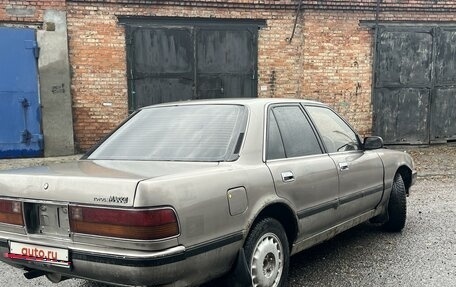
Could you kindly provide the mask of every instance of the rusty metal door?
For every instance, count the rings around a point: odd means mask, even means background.
[[[437,142],[446,142],[456,138],[456,116],[453,112],[456,95],[455,83],[456,75],[456,35],[455,30],[436,27],[422,27],[418,25],[414,27],[409,26],[393,27],[379,27],[376,49],[377,56],[375,65],[376,73],[373,100],[373,132],[383,137],[386,144],[425,144]]]
[[[257,79],[256,75],[257,59],[257,26],[228,24],[223,26],[219,23],[181,23],[175,24],[158,22],[147,25],[130,24],[126,26],[129,88],[129,105],[130,111],[148,105],[166,102],[196,99],[222,98],[229,97],[255,97],[257,90]]]
[[[430,137],[431,143],[436,143],[456,141],[456,55],[456,27],[435,28],[436,55],[435,58],[435,81],[433,95],[430,107],[431,112]]]
[[[433,37],[431,29],[405,28],[383,28],[379,30],[377,42],[377,55],[375,87],[373,101],[374,114],[373,127],[374,134],[382,136],[386,144],[401,144],[405,143],[416,144],[429,143],[429,105],[432,86],[432,67]]]
[[[197,29],[196,34],[197,66],[197,87],[196,98],[201,99],[235,97],[252,97],[256,96],[256,55],[254,51],[256,42],[256,36],[252,30],[242,28],[238,29],[230,28],[204,28],[202,27]]]
[[[192,29],[180,28],[145,28],[130,28],[128,43],[130,48],[128,60],[130,68],[129,71],[130,109],[133,110],[144,106],[166,102],[192,99],[193,95],[194,71],[194,66],[193,33]]]

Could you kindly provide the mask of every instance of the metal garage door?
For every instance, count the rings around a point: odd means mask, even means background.
[[[38,89],[37,61],[38,53],[35,30],[31,29],[0,28],[0,125],[0,158],[42,156],[41,111],[39,100]]]
[[[146,24],[128,24],[126,28],[127,34],[127,42],[129,89],[129,109],[133,110],[146,105],[181,100],[238,97],[257,97],[257,41],[258,25],[251,25],[215,22],[205,23],[164,23],[159,22]]]
[[[444,142],[456,140],[456,115],[454,111],[456,103],[456,29],[452,27],[380,27],[377,40],[376,75],[373,102],[374,113],[373,128],[374,133],[383,137],[387,144],[423,144]]]

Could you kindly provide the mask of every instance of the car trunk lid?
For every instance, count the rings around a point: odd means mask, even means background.
[[[20,198],[26,200],[53,201],[83,204],[119,206],[129,207],[133,206],[137,184],[143,180],[205,167],[209,165],[217,165],[217,163],[204,163],[125,161],[99,160],[95,161],[83,160],[81,161],[5,171],[0,172],[0,188],[2,196],[7,197]]]

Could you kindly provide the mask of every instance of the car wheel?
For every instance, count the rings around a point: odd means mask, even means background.
[[[404,228],[406,219],[406,189],[401,175],[396,173],[394,180],[391,193],[389,200],[388,207],[388,219],[383,226],[385,230],[393,232],[399,232]]]
[[[253,287],[279,287],[286,286],[289,266],[289,245],[285,231],[281,224],[276,220],[272,218],[266,218],[257,223],[252,229],[247,238],[244,249],[245,249],[246,258],[250,273]]]

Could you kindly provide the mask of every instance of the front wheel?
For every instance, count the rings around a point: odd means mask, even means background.
[[[393,183],[392,189],[389,200],[388,205],[388,219],[383,226],[385,230],[393,232],[399,232],[404,228],[406,220],[406,189],[401,175],[396,173]]]
[[[245,245],[245,252],[247,262],[251,276],[253,287],[281,287],[286,286],[289,266],[289,246],[285,230],[279,222],[272,218],[266,218],[255,224],[247,238]]]

